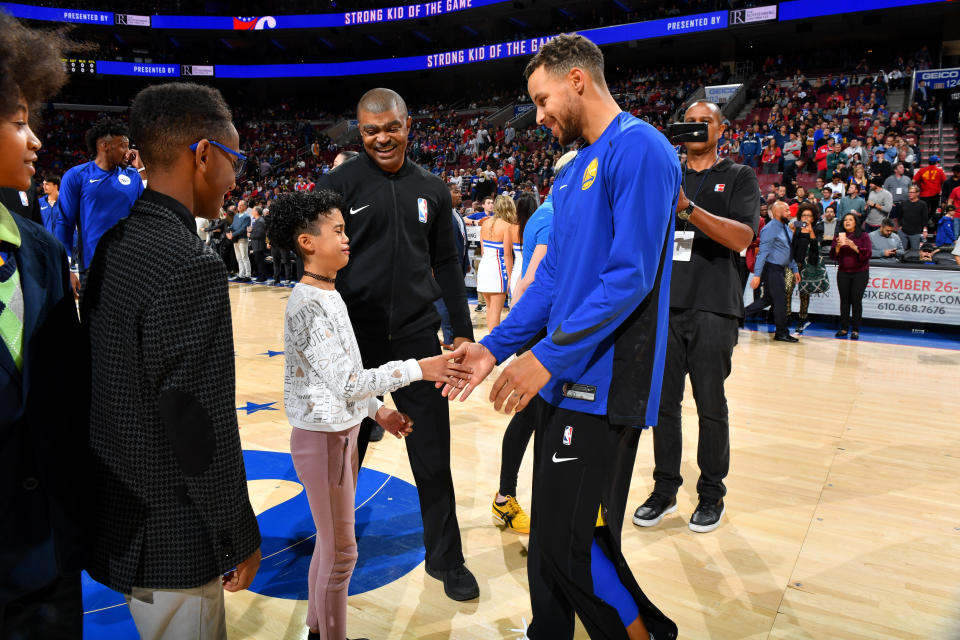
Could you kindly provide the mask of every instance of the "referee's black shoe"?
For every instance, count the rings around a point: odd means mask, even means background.
[[[776,341],[786,342],[791,343],[795,343],[799,342],[799,339],[787,333],[788,334],[776,334],[773,339]]]
[[[471,572],[466,567],[464,563],[452,569],[436,571],[426,567],[426,573],[430,576],[443,582],[445,594],[454,601],[465,601],[479,598],[479,589],[477,581]]]
[[[725,511],[723,499],[716,499],[700,497],[698,505],[689,522],[689,529],[695,532],[702,533],[710,532],[716,529],[719,525]]]
[[[659,524],[665,515],[675,512],[677,509],[677,501],[675,496],[669,498],[660,494],[652,493],[648,498],[635,512],[633,519],[633,524],[644,527],[651,527]]]

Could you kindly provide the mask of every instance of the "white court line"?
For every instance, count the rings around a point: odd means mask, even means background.
[[[315,538],[316,534],[312,534],[312,535],[300,540],[285,548],[281,549],[274,553],[262,558],[262,561],[273,557],[298,545],[311,539]],[[376,496],[385,486],[393,476],[389,475],[387,477],[380,487],[366,500],[355,508],[355,512],[361,508]]]
[[[122,606],[126,606],[126,603],[122,603],[114,605],[98,609],[87,611],[83,611],[84,615],[98,612],[103,611]]]
[[[386,485],[394,476],[387,474],[387,477],[381,485],[369,498],[359,505],[355,507],[355,511],[359,510],[380,493]],[[262,558],[261,561],[271,558],[300,544],[316,537],[316,533],[296,542],[289,546]],[[99,609],[84,612],[84,615],[98,612],[126,605],[123,603]]]

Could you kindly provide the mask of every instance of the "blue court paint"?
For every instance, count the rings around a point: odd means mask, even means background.
[[[256,354],[259,355],[265,355],[271,358],[284,354],[284,351],[276,351],[268,349],[268,351],[267,352]]]
[[[349,595],[361,594],[393,582],[421,564],[424,558],[422,522],[416,486],[375,470],[364,468],[359,472],[356,502],[356,528],[359,558],[349,589]],[[279,598],[302,600],[307,598],[307,575],[314,544],[315,531],[305,492],[301,491],[291,499],[260,514],[258,518],[262,539],[261,549],[263,560],[250,590],[261,595]],[[86,638],[134,639],[138,636],[122,595],[104,587],[83,573],[84,633]],[[248,480],[278,479],[299,483],[289,454],[269,451],[243,451]]]
[[[934,348],[952,350],[960,350],[960,333],[953,333],[946,331],[927,330],[921,333],[914,333],[912,329],[870,326],[861,326],[860,333],[860,341],[906,346]],[[833,337],[838,327],[835,320],[825,322],[813,322],[805,330],[803,334],[796,334],[801,340],[805,337],[838,339]],[[774,333],[774,325],[770,323],[747,320],[745,324],[745,330]],[[790,323],[791,333],[796,327],[795,323]]]
[[[248,401],[244,407],[237,407],[237,411],[245,411],[248,416],[259,411],[278,411],[279,409],[271,405],[276,405],[276,401],[260,404]]]

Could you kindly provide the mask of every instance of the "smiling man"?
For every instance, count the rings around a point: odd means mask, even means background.
[[[391,360],[429,357],[442,353],[437,334],[441,320],[433,302],[442,296],[451,318],[455,347],[474,338],[463,277],[454,238],[451,193],[443,181],[405,157],[411,120],[402,97],[390,89],[373,89],[360,98],[357,117],[365,151],[319,178],[317,186],[343,194],[346,232],[351,239],[351,261],[337,276],[337,287],[348,308],[365,368],[375,368]],[[391,394],[399,410],[413,418],[415,432],[406,439],[408,455],[418,490],[423,521],[427,574],[443,581],[446,594],[454,600],[469,600],[479,596],[477,581],[464,565],[450,465],[450,425],[448,404],[431,383],[420,381]],[[359,435],[359,455],[362,462],[374,421],[364,420]]]
[[[572,640],[576,613],[592,638],[676,639],[677,626],[653,605],[637,584],[621,552],[620,538],[628,490],[641,427],[656,425],[668,330],[673,214],[681,189],[681,170],[673,147],[654,127],[621,110],[609,92],[603,75],[604,59],[598,47],[580,35],[561,35],[543,46],[526,66],[527,89],[537,109],[537,124],[548,127],[564,147],[582,138],[585,143],[553,186],[554,221],[546,253],[529,288],[504,321],[479,344],[469,345],[466,361],[475,371],[464,397],[491,371],[546,326],[548,335],[503,370],[489,395],[496,409],[521,410],[529,404],[535,424],[535,456],[528,575],[533,616],[529,639]],[[445,388],[444,393],[455,398],[460,390]]]

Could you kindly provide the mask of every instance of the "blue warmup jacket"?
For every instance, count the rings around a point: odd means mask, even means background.
[[[595,415],[606,415],[614,425],[656,426],[667,338],[674,210],[682,181],[681,169],[674,149],[658,130],[627,113],[620,113],[595,142],[583,148],[553,186],[554,218],[547,251],[532,284],[501,325],[481,341],[501,363],[546,325],[547,337],[531,348],[534,355],[551,372],[551,379],[539,394],[552,406]]]
[[[99,168],[93,160],[68,169],[62,180],[58,203],[60,210],[53,232],[65,247],[73,248],[75,231],[79,229],[78,255],[73,257],[81,270],[85,270],[92,262],[97,244],[104,233],[120,220],[127,217],[133,204],[144,191],[143,182],[137,170],[132,167],[116,168],[111,171],[105,171]]]

